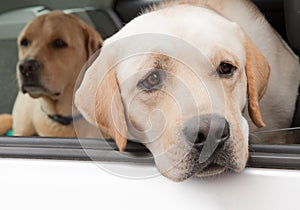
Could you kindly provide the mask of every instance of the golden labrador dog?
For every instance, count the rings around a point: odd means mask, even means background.
[[[126,148],[126,138],[137,139],[147,147],[153,155],[158,169],[164,176],[176,181],[181,181],[193,176],[211,176],[227,171],[240,172],[245,168],[248,157],[248,140],[249,130],[285,128],[291,126],[300,78],[300,70],[298,58],[268,23],[253,3],[246,0],[193,0],[189,1],[171,1],[155,7],[133,20],[117,33],[105,41],[100,55],[86,73],[82,83],[75,95],[75,103],[84,116],[92,123],[108,133],[114,138],[121,151]]]
[[[17,66],[17,77],[20,90],[16,99],[13,110],[13,125],[14,135],[19,136],[28,136],[32,135],[49,136],[72,137],[76,137],[73,121],[79,121],[87,135],[92,135],[93,126],[88,124],[81,116],[79,112],[72,110],[73,106],[73,92],[77,77],[90,56],[102,46],[102,39],[98,33],[91,27],[79,19],[72,15],[66,14],[60,11],[53,11],[37,17],[25,27],[19,36],[18,40],[19,60]]]

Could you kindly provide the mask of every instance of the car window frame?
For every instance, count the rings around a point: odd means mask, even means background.
[[[154,160],[149,151],[142,145],[133,141],[129,141],[126,150],[122,153],[119,152],[113,140],[97,139],[58,138],[50,137],[0,137],[0,158],[34,159],[49,159],[62,160],[85,161],[96,161],[120,163],[133,163],[154,165]],[[246,167],[258,168],[281,169],[285,169],[300,170],[300,145],[277,145],[255,144],[249,144],[249,159]]]

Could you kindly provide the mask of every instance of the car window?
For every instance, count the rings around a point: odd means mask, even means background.
[[[104,39],[109,37],[121,29],[123,25],[130,21],[148,6],[159,0],[147,1],[139,0],[131,1],[127,0],[123,1],[112,1],[108,0],[104,1],[44,1],[43,4],[39,1],[26,1],[14,0],[1,3],[0,16],[0,113],[11,113],[18,91],[18,86],[16,76],[16,64],[18,59],[17,44],[17,38],[23,27],[31,20],[37,16],[56,9],[61,9],[80,18],[98,31]],[[142,145],[132,142],[129,143],[124,156],[119,154],[117,147],[113,141],[101,141],[94,139],[60,138],[36,137],[15,137],[8,134],[4,137],[0,137],[0,157],[27,158],[56,159],[83,160],[91,160],[123,162],[132,162],[148,164],[154,164],[153,158],[147,149]],[[250,156],[248,167],[284,168],[293,169],[300,169],[300,147],[299,128],[298,117],[295,116],[293,127],[277,130],[261,131],[250,134],[250,139],[253,143],[249,146]],[[295,53],[299,52],[293,40],[289,39],[288,35],[284,9],[284,5],[282,0],[255,0],[255,2],[273,26],[288,43],[289,41]],[[262,139],[267,139],[274,138],[274,135],[283,142],[291,142],[290,144],[284,145],[276,145],[273,143],[259,145],[255,143]]]

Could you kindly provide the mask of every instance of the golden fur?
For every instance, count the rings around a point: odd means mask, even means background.
[[[54,11],[37,17],[26,26],[21,33],[18,39],[19,55],[19,62],[25,59],[34,59],[41,63],[41,68],[39,73],[38,84],[48,91],[38,91],[38,93],[30,92],[24,94],[21,90],[23,83],[17,64],[17,75],[20,88],[13,110],[13,125],[14,135],[21,136],[37,135],[44,136],[76,137],[76,134],[73,123],[67,126],[62,125],[50,119],[47,114],[55,115],[70,116],[79,115],[78,111],[72,112],[73,104],[73,93],[78,76],[84,65],[91,55],[97,51],[102,45],[102,38],[94,29],[73,15],[65,14],[60,11]],[[89,125],[84,119],[79,119],[78,123],[86,129],[86,135],[92,135],[93,126]],[[54,39],[60,39],[67,43],[67,47],[59,49],[53,47],[52,44]],[[29,40],[28,46],[21,46],[23,39]]]

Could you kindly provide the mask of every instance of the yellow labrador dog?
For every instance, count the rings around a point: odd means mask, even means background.
[[[165,176],[176,181],[181,181],[193,176],[207,176],[219,174],[225,171],[239,172],[244,169],[248,158],[248,140],[249,130],[254,131],[260,128],[271,129],[289,127],[292,121],[300,77],[300,70],[298,58],[268,23],[259,11],[249,0],[192,0],[190,1],[172,1],[157,6],[133,20],[115,35],[105,41],[100,55],[86,73],[82,83],[75,96],[75,103],[84,116],[92,123],[109,134],[114,138],[121,151],[126,148],[126,138],[138,139],[149,149],[154,156],[158,170]]]
[[[53,11],[37,17],[25,27],[18,38],[19,58],[17,66],[17,77],[20,90],[14,105],[13,112],[13,125],[14,135],[19,136],[28,136],[32,135],[51,136],[72,137],[76,136],[73,121],[79,121],[88,135],[94,128],[85,121],[78,112],[72,113],[73,97],[73,93],[76,80],[81,70],[90,56],[102,46],[102,39],[98,33],[91,27],[79,19],[72,15],[66,14],[60,11]]]

